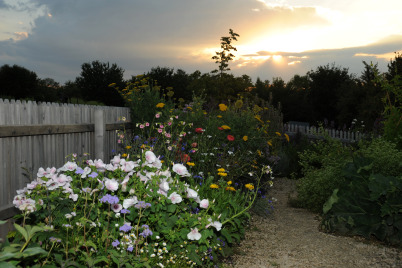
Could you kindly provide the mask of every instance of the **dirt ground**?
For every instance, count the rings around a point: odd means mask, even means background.
[[[278,178],[271,189],[269,195],[277,199],[274,212],[268,216],[264,217],[253,215],[245,239],[235,250],[236,254],[226,261],[225,267],[245,267],[249,268],[278,267],[282,268],[289,267],[311,267],[328,268],[332,267],[351,268],[373,268],[402,267],[402,249],[384,246],[380,243],[366,240],[358,237],[345,237],[319,232],[319,216],[304,209],[293,208],[288,205],[289,196],[295,193],[295,181],[284,178]]]

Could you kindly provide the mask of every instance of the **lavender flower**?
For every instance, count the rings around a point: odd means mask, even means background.
[[[133,251],[133,247],[131,246],[130,245],[127,249],[127,251],[132,252]]]
[[[115,247],[117,247],[120,243],[117,239],[116,240],[112,242],[112,246]]]
[[[119,212],[123,214],[130,213],[130,210],[126,209],[123,209]]]
[[[115,204],[117,204],[119,202],[119,198],[117,196],[113,196],[109,194],[107,194],[101,198],[100,201],[100,202],[104,203],[108,203],[112,205]]]
[[[145,228],[139,235],[145,238],[152,235],[153,234],[151,230],[147,228]]]
[[[119,228],[120,231],[127,232],[131,230],[132,228],[132,227],[126,224],[125,224]]]
[[[87,176],[90,177],[95,178],[99,175],[97,174],[99,173],[93,172],[89,175]]]
[[[143,201],[139,201],[138,203],[134,205],[137,209],[141,209],[142,208],[144,209],[152,206],[151,205],[150,203],[146,203]]]

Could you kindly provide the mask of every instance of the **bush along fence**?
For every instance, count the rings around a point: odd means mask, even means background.
[[[0,161],[1,165],[0,172],[0,220],[12,217],[16,211],[12,202],[17,190],[23,188],[27,183],[36,178],[36,173],[40,167],[62,166],[67,161],[66,156],[76,154],[78,158],[88,155],[97,159],[106,160],[112,157],[113,151],[117,150],[117,135],[116,130],[130,127],[130,108],[48,103],[38,103],[30,101],[0,100]],[[4,238],[10,226],[0,225],[0,237]],[[118,119],[125,118],[125,123]]]
[[[341,140],[342,143],[352,143],[357,141],[363,138],[364,134],[360,132],[348,131],[344,131],[332,129],[323,129],[323,130],[318,127],[305,125],[294,123],[285,123],[284,126],[284,132],[290,136],[293,136],[299,133],[306,136],[310,139],[322,139],[325,134],[332,138]],[[324,131],[324,133],[321,132]]]

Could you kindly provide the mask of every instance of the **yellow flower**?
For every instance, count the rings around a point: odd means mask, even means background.
[[[243,140],[246,141],[248,140],[248,136],[243,136]]]
[[[163,103],[159,103],[155,106],[158,108],[162,108],[166,105]]]
[[[225,190],[234,191],[235,191],[237,190],[233,187],[229,186],[225,188]]]
[[[223,172],[219,172],[218,175],[224,177],[228,176],[227,175],[227,173]]]
[[[195,166],[195,163],[191,162],[187,162],[186,164],[190,166]]]
[[[220,168],[216,171],[221,172],[225,172],[225,169],[224,168]]]
[[[218,118],[222,118],[222,116],[221,115],[217,115]]]
[[[261,156],[262,154],[260,150],[257,150],[258,155]]]
[[[254,185],[250,184],[246,184],[245,187],[250,190],[253,190],[254,189]]]
[[[226,125],[222,125],[221,127],[226,130],[230,130],[231,128],[230,127]]]
[[[271,140],[266,143],[270,146],[272,146],[272,141]]]
[[[228,181],[227,184],[230,185],[232,184],[232,181]]]
[[[219,104],[219,107],[220,111],[226,111],[227,109],[227,105],[223,104]]]
[[[290,141],[289,136],[285,133],[284,135],[288,143]]]
[[[131,147],[133,146],[127,146],[124,148],[129,149],[133,148]]]
[[[123,158],[128,156],[127,155],[125,152],[123,155],[122,153],[122,156]]]
[[[275,132],[276,135],[281,136],[281,133],[277,132]]]
[[[241,100],[237,100],[235,103],[235,107],[239,109],[243,106],[243,101]]]
[[[215,184],[211,184],[210,187],[212,189],[218,189],[219,187],[219,185]]]

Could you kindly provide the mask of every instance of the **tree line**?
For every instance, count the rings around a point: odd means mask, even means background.
[[[369,64],[363,60],[363,70],[359,77],[350,73],[348,69],[330,64],[319,66],[303,75],[296,75],[286,82],[280,77],[262,81],[259,77],[254,83],[249,75],[235,76],[229,73],[229,62],[235,57],[231,52],[237,50],[231,43],[237,40],[238,35],[230,29],[229,36],[221,37],[221,49],[212,58],[218,65],[218,69],[207,73],[202,73],[198,70],[192,73],[188,73],[183,70],[158,66],[143,74],[152,83],[156,84],[161,88],[174,92],[174,99],[181,102],[190,102],[193,96],[203,95],[207,98],[210,104],[234,100],[240,97],[258,99],[268,101],[283,112],[285,122],[290,121],[302,121],[315,125],[319,122],[324,122],[327,126],[340,129],[349,127],[353,119],[359,120],[368,129],[373,130],[380,122],[384,108],[383,101],[385,93],[380,84],[376,82],[376,76],[382,76],[390,82],[396,75],[402,75],[402,55],[398,53],[389,61],[387,73],[379,73],[378,64]],[[135,82],[138,77],[134,76],[127,80],[123,78],[124,70],[116,64],[105,63],[97,60],[82,64],[80,75],[73,81],[69,81],[62,85],[50,78],[41,79],[33,72],[21,66],[15,65],[4,65],[0,67],[0,98],[28,99],[38,101],[99,104],[111,106],[123,106],[124,102],[119,93],[108,85],[115,83],[115,87],[123,89],[128,82]]]

